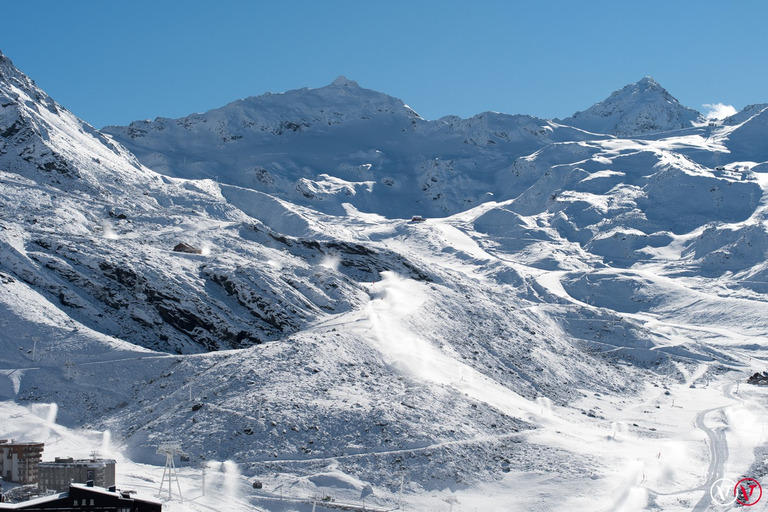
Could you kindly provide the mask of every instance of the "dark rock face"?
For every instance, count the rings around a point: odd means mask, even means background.
[[[242,224],[215,244],[239,252],[242,257],[222,251],[209,257],[178,257],[188,253],[198,255],[196,247],[184,243],[176,252],[166,250],[167,241],[147,239],[136,245],[135,239],[100,238],[72,240],[65,234],[40,233],[30,240],[25,250],[26,258],[6,263],[9,278],[17,278],[33,286],[83,324],[102,333],[119,337],[148,348],[175,353],[188,353],[242,348],[285,337],[298,332],[324,315],[344,312],[358,307],[366,298],[359,283],[380,280],[382,272],[391,271],[425,281],[433,280],[429,273],[404,257],[379,246],[341,241],[289,237]],[[134,230],[142,221],[134,218],[130,223],[124,222],[117,229]],[[279,266],[264,263],[279,253]],[[325,264],[327,258],[336,261],[334,265]]]
[[[178,243],[173,249],[173,251],[191,254],[202,254],[202,249],[195,247],[185,243]]]
[[[750,384],[761,386],[768,386],[768,372],[764,371],[763,373],[758,372],[749,377],[747,381]]]

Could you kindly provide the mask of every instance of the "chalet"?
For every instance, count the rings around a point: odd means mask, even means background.
[[[768,372],[764,371],[765,372],[758,372],[749,377],[747,381],[748,383],[760,386],[768,386]]]

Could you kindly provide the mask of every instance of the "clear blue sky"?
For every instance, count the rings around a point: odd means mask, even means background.
[[[764,63],[768,42],[768,1],[653,0],[471,1],[330,0],[298,1],[197,0],[55,1],[25,0],[0,3],[0,50],[60,103],[96,127],[161,116],[178,117],[218,107],[238,98],[305,87],[321,87],[343,74],[367,87],[399,97],[428,120],[451,114],[467,117],[488,110],[550,118],[568,116],[605,98],[612,91],[650,74],[684,104],[703,111],[702,104],[723,102],[739,109],[751,103],[768,102],[768,66]]]

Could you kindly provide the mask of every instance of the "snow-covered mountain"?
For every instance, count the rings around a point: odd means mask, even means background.
[[[342,76],[329,86],[241,100],[217,110],[177,120],[161,119],[105,129],[149,166],[165,174],[189,178],[215,177],[219,182],[257,190],[333,215],[344,215],[349,207],[391,218],[408,218],[413,214],[442,216],[496,204],[522,215],[548,215],[558,237],[576,243],[601,257],[630,262],[643,254],[637,250],[671,243],[670,234],[683,234],[714,221],[743,221],[753,215],[763,192],[749,166],[736,174],[714,170],[733,156],[749,160],[740,148],[759,148],[760,109],[737,124],[738,115],[718,129],[708,125],[699,113],[682,105],[649,76],[616,92],[595,106],[557,123],[529,117],[486,112],[469,119],[448,117],[432,122],[423,120],[399,100],[362,88]],[[658,133],[666,143],[650,144],[647,136]],[[481,208],[479,225],[487,225],[486,209]],[[646,140],[618,139],[638,135]]]
[[[693,109],[683,106],[651,77],[645,77],[636,83],[630,84],[619,90],[614,92],[605,100],[564,120],[564,124],[574,126],[597,134],[609,134],[624,138],[690,128],[693,123],[705,123],[703,116]]]
[[[340,77],[328,86],[317,89],[304,89],[238,100],[219,109],[174,120],[137,121],[126,127],[107,127],[103,129],[139,157],[144,164],[168,176],[214,179],[221,183],[258,190],[333,215],[344,214],[343,203],[393,218],[409,218],[414,214],[441,216],[462,211],[492,199],[500,179],[498,174],[505,171],[514,160],[557,140],[583,140],[585,133],[529,116],[514,116],[489,112],[466,119],[448,117],[435,121],[425,121],[400,100],[358,86],[356,82]]]
[[[280,220],[278,235],[262,223],[228,204],[220,188],[209,180],[194,182],[163,177],[142,166],[131,154],[64,110],[3,59],[8,79],[0,83],[3,98],[2,183],[7,203],[3,209],[2,266],[68,309],[73,318],[106,334],[123,337],[143,346],[178,352],[235,348],[281,337],[295,331],[324,311],[346,310],[359,303],[356,281],[377,279],[381,271],[392,270],[408,275],[421,275],[417,268],[384,250],[382,254],[350,243],[285,238],[285,234],[313,233],[307,222],[274,199],[229,187],[225,194],[248,203],[251,212],[261,205]],[[319,273],[315,264],[323,260],[329,252],[339,259],[340,272]],[[203,256],[171,251],[182,242],[199,248]],[[205,253],[221,253],[218,263],[206,262]],[[276,270],[263,264],[277,259]],[[345,277],[345,271],[354,277],[355,284]]]
[[[136,462],[162,464],[154,452],[159,442],[176,438],[194,463],[232,458],[243,474],[289,487],[355,499],[371,484],[380,505],[392,508],[403,480],[406,500],[419,510],[435,510],[431,497],[454,498],[482,510],[615,510],[643,503],[665,510],[707,506],[706,489],[728,468],[746,472],[762,444],[752,433],[728,382],[761,367],[765,355],[767,222],[764,106],[753,106],[719,124],[704,122],[649,78],[626,87],[592,108],[559,122],[490,112],[467,118],[422,119],[401,101],[341,77],[326,87],[244,99],[206,113],[95,130],[58,105],[0,53],[0,397],[22,404],[56,402],[61,423],[112,432],[112,449]],[[285,509],[248,491],[231,510]],[[723,435],[712,426],[715,419],[728,423],[732,459],[708,455],[723,452]],[[0,437],[25,437],[21,425],[0,415]],[[59,446],[72,437],[58,427],[48,434]]]

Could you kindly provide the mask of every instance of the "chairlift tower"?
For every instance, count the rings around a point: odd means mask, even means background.
[[[76,366],[74,362],[70,360],[69,360],[64,363],[64,365],[67,369],[66,380],[72,380],[72,369]]]
[[[166,455],[166,461],[162,479],[158,493],[158,498],[162,493],[167,473],[168,477],[168,499],[172,499],[172,479],[175,477],[180,500],[183,502],[183,498],[180,487],[177,470],[175,466],[174,459],[174,455],[183,455],[179,442],[168,442],[160,445],[157,450],[157,454],[162,454]]]

